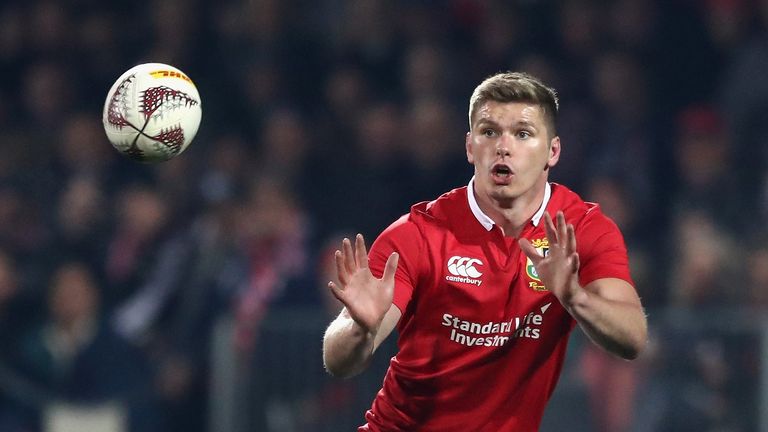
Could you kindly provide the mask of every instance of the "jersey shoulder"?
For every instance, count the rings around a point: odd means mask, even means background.
[[[416,224],[425,228],[452,228],[465,222],[470,212],[467,196],[467,186],[457,188],[443,194],[436,199],[415,204],[411,209],[408,218]]]
[[[599,204],[594,202],[585,201],[575,192],[564,186],[556,183],[552,183],[552,205],[550,214],[554,215],[556,211],[560,210],[564,213],[567,222],[573,224],[575,228],[585,227],[586,223],[591,226],[598,225],[611,229],[615,228],[616,226],[612,219],[603,213]]]
[[[458,188],[444,194],[432,201],[424,201],[413,205],[408,213],[403,215],[387,227],[374,242],[374,246],[389,245],[383,250],[391,250],[414,255],[419,254],[424,250],[427,240],[441,235],[447,230],[451,229],[452,225],[459,225],[462,201],[469,212],[466,202],[466,188]]]

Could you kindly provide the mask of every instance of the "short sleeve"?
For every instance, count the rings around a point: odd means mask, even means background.
[[[615,223],[601,212],[598,205],[590,210],[576,229],[577,247],[581,263],[579,274],[579,283],[583,286],[595,280],[603,278],[618,278],[626,281],[634,286],[634,282],[631,278],[627,250],[623,236]]]
[[[413,291],[417,284],[420,272],[420,257],[423,244],[423,238],[417,225],[406,215],[399,219],[382,232],[373,244],[369,252],[369,266],[373,275],[378,278],[382,276],[386,261],[393,251],[400,255],[395,276],[395,285],[393,303],[404,313],[412,297]]]

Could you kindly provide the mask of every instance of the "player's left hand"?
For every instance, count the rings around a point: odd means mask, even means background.
[[[549,246],[549,250],[546,256],[542,256],[527,239],[520,239],[519,244],[522,250],[531,261],[535,268],[540,279],[544,286],[558,298],[562,304],[566,306],[574,294],[581,289],[578,283],[578,272],[580,264],[573,224],[567,224],[562,210],[556,213],[557,227],[553,222],[551,217],[548,213],[544,212],[544,227]]]

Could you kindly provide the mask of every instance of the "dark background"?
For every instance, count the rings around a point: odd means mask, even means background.
[[[561,384],[544,424],[552,430],[619,431],[754,431],[766,426],[764,314],[768,304],[768,153],[768,2],[753,0],[477,1],[289,0],[160,0],[137,2],[3,0],[0,11],[0,431],[42,431],[48,406],[62,400],[88,405],[116,399],[128,412],[132,431],[351,430],[372,400],[386,365],[386,355],[361,379],[341,382],[324,376],[319,348],[323,330],[339,307],[323,291],[330,276],[329,257],[342,236],[362,232],[370,240],[414,203],[467,183],[472,173],[463,151],[469,95],[480,80],[500,70],[523,70],[539,76],[559,90],[562,157],[551,177],[603,206],[625,233],[637,288],[649,312],[652,340],[643,358],[631,364],[610,359],[577,336]],[[184,154],[166,163],[145,166],[122,157],[107,142],[99,119],[108,88],[123,71],[145,61],[176,65],[194,80],[202,97],[203,119],[196,139]],[[228,412],[226,394],[242,409]]]

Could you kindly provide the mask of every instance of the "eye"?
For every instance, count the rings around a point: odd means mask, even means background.
[[[526,139],[531,137],[532,135],[533,134],[529,131],[525,130],[521,130],[517,132],[516,135],[519,139]]]
[[[492,137],[496,136],[496,134],[495,130],[489,128],[487,129],[482,130],[482,135],[484,135],[486,137]]]

